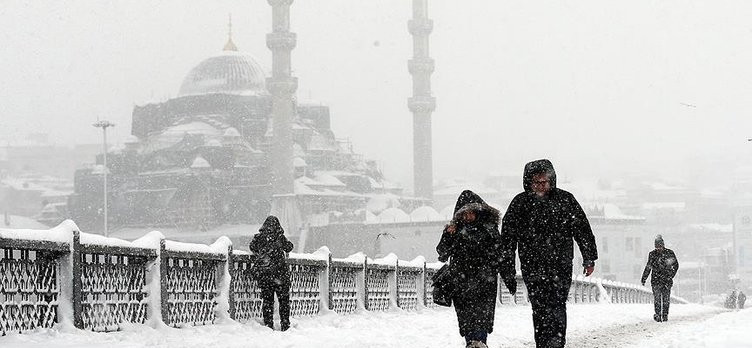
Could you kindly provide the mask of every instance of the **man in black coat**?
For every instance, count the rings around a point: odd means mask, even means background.
[[[675,253],[670,249],[665,248],[664,240],[661,235],[657,235],[654,243],[655,249],[649,253],[648,260],[641,279],[642,286],[644,285],[647,278],[652,272],[651,281],[651,285],[654,297],[654,320],[658,322],[667,321],[670,302],[670,293],[673,282],[673,278],[677,273],[679,266]]]
[[[445,228],[437,248],[440,261],[445,262],[451,257],[449,268],[455,290],[452,300],[457,314],[460,335],[464,337],[468,347],[486,347],[487,337],[493,330],[497,289],[497,277],[500,257],[499,253],[500,239],[498,228],[500,212],[487,204],[476,194],[466,189],[460,195],[455,206],[453,219]]]
[[[525,164],[523,186],[525,191],[514,197],[502,221],[501,276],[510,293],[516,293],[515,266],[515,250],[519,253],[522,274],[532,308],[536,347],[564,347],[566,340],[566,302],[571,284],[574,252],[573,239],[577,242],[583,258],[584,274],[589,276],[593,272],[597,253],[595,239],[584,211],[571,193],[556,187],[556,173],[550,160],[542,159]]]
[[[286,331],[290,325],[290,272],[286,261],[287,253],[293,250],[293,245],[284,235],[284,230],[275,216],[268,216],[259,230],[250,243],[249,249],[256,255],[253,267],[254,272],[258,285],[261,289],[263,322],[267,326],[273,329],[273,318],[274,296],[276,292],[279,303],[281,330]]]

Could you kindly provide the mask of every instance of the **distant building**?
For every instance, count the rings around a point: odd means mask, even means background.
[[[252,56],[238,51],[230,40],[222,52],[201,62],[190,71],[183,81],[177,97],[163,102],[134,107],[131,132],[133,136],[123,147],[108,154],[108,179],[109,223],[115,229],[125,227],[169,227],[178,226],[198,230],[208,230],[221,224],[256,224],[269,214],[272,203],[272,164],[276,159],[270,156],[273,139],[272,97],[267,91],[264,71]],[[402,197],[402,188],[387,182],[373,161],[368,161],[354,151],[350,143],[336,138],[330,124],[329,107],[319,104],[297,103],[292,125],[294,168],[295,176],[294,191],[303,226],[366,221],[366,204],[371,197],[389,193],[395,195],[407,206],[421,205],[423,201]],[[75,192],[69,198],[69,211],[81,228],[97,230],[102,223],[103,168],[100,155],[95,167],[77,170],[75,177]]]
[[[615,204],[597,204],[584,207],[594,233],[598,250],[599,258],[596,262],[595,275],[602,278],[634,283],[639,282],[647,257],[648,252],[653,249],[653,236],[651,232],[645,229],[645,218],[624,214]],[[574,263],[577,267],[582,264],[581,256],[577,250]]]

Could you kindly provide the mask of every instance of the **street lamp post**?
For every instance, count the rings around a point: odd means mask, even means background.
[[[108,196],[107,173],[108,172],[107,165],[107,135],[106,131],[108,127],[113,127],[116,125],[106,120],[101,120],[93,124],[93,126],[98,128],[102,128],[103,132],[103,195],[104,205],[103,209],[104,215],[104,228],[103,233],[106,238],[108,235]]]

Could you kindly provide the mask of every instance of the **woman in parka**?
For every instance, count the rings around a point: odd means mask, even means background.
[[[467,347],[484,347],[488,336],[493,330],[497,288],[497,276],[500,258],[498,250],[500,245],[500,235],[499,230],[500,214],[498,210],[488,205],[476,194],[466,189],[460,195],[455,206],[453,219],[445,228],[437,248],[440,262],[450,261],[449,268],[457,290],[452,298],[458,319],[460,335],[465,338]]]
[[[290,325],[289,317],[290,313],[290,272],[286,261],[287,253],[293,250],[293,245],[286,237],[277,217],[273,216],[268,216],[259,230],[250,243],[249,249],[255,254],[256,258],[252,269],[261,290],[261,295],[263,303],[262,310],[264,324],[273,329],[273,316],[274,298],[275,292],[279,301],[280,322],[282,331],[286,331]]]

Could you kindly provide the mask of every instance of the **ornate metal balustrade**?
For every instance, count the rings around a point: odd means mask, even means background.
[[[327,265],[327,261],[316,260],[294,259],[287,260],[291,270],[291,286],[290,290],[291,312],[291,316],[305,316],[318,314],[321,301],[321,274],[326,271]]]
[[[58,271],[59,257],[70,250],[69,244],[65,243],[26,241],[19,241],[0,238],[0,302],[0,334],[5,335],[12,332],[20,332],[42,328],[51,328],[57,320],[57,312],[59,291],[58,280]]]
[[[175,327],[187,325],[204,325],[213,324],[216,318],[214,311],[217,304],[216,300],[217,294],[217,274],[219,264],[226,261],[226,255],[194,252],[184,252],[167,250],[162,246],[162,304],[162,318],[165,324]]]
[[[366,271],[366,309],[373,311],[383,311],[389,308],[391,297],[389,282],[390,273],[396,271],[391,267],[386,265],[368,264]]]
[[[0,335],[52,327],[65,315],[79,328],[96,331],[118,331],[124,323],[147,323],[152,315],[166,324],[175,327],[212,324],[219,318],[228,318],[243,322],[262,319],[260,288],[248,271],[255,257],[243,252],[233,252],[228,239],[226,252],[216,252],[217,242],[210,250],[203,246],[185,248],[176,243],[170,244],[156,236],[154,249],[138,247],[121,247],[123,241],[112,241],[112,245],[97,245],[98,241],[109,243],[106,239],[87,237],[87,244],[80,244],[80,234],[73,223],[69,222],[72,243],[18,239],[18,233],[10,233],[15,238],[7,238],[0,229]],[[434,306],[431,279],[441,264],[421,265],[414,263],[339,260],[323,257],[288,258],[291,277],[291,315],[298,316],[315,315],[326,309],[341,313],[351,313],[361,309],[384,311],[393,306],[408,310]],[[652,293],[645,287],[577,276],[573,281],[569,296],[571,303],[594,303],[605,299],[615,303],[652,303]],[[527,293],[521,276],[517,276],[517,292],[514,296],[508,293],[500,280],[499,299],[501,303],[527,304]],[[672,296],[674,302],[687,302]],[[60,313],[62,307],[71,309]],[[180,251],[176,249],[205,251]]]
[[[419,303],[424,295],[421,293],[423,288],[421,283],[424,283],[423,277],[424,271],[423,267],[400,267],[398,266],[396,271],[397,279],[397,304],[399,308],[406,310],[415,310],[419,308]]]
[[[424,286],[424,306],[432,308],[437,306],[433,303],[433,283],[432,278],[434,274],[438,271],[438,268],[433,268],[425,267]]]
[[[359,295],[358,278],[364,271],[365,264],[342,261],[331,261],[329,267],[329,305],[331,309],[338,313],[351,313],[358,310],[358,301]]]
[[[261,291],[255,279],[249,274],[249,270],[253,262],[253,256],[245,254],[233,254],[232,258],[233,264],[230,271],[232,281],[231,283],[230,294],[232,303],[231,308],[231,317],[238,321],[243,322],[262,318],[262,304]]]
[[[100,246],[94,245],[81,245],[80,259],[81,307],[82,324],[85,329],[96,331],[118,331],[122,322],[137,323],[145,323],[147,318],[148,294],[146,283],[147,262],[156,258],[156,250],[146,249]]]

